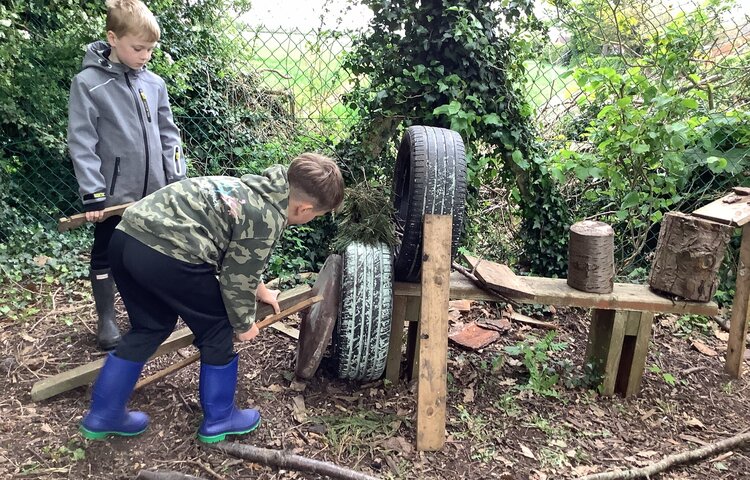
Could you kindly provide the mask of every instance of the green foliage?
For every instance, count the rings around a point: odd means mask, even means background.
[[[331,215],[326,215],[307,224],[290,226],[285,230],[268,263],[266,273],[266,278],[282,278],[305,272],[319,272],[325,259],[331,252],[331,244],[330,239],[335,235],[336,225]]]
[[[541,168],[542,151],[530,121],[532,110],[525,100],[523,90],[524,61],[533,50],[526,34],[545,30],[533,13],[533,2],[486,2],[478,0],[437,0],[418,2],[405,1],[363,0],[373,10],[373,18],[365,34],[355,41],[353,50],[343,63],[355,76],[355,88],[348,98],[349,105],[358,111],[360,122],[353,128],[351,140],[339,146],[342,156],[351,162],[352,171],[364,171],[368,179],[389,175],[391,168],[389,142],[396,142],[400,127],[421,124],[450,128],[460,133],[467,148],[468,180],[474,194],[482,182],[504,182],[522,206],[522,237],[526,242],[528,263],[532,269],[559,272],[564,259],[564,244],[568,222],[567,208],[555,193],[555,184],[545,178],[546,174]]]
[[[4,187],[4,182],[0,181],[0,271],[5,279],[15,282],[20,282],[25,279],[41,280],[47,283],[63,283],[86,276],[88,272],[87,254],[90,248],[92,235],[87,227],[62,234],[41,223],[30,213],[22,212],[11,204],[12,198]],[[18,302],[23,302],[24,293],[18,297]]]
[[[649,372],[654,373],[659,376],[670,386],[676,386],[676,380],[674,376],[670,373],[663,370],[659,365],[654,364],[648,367]]]
[[[559,398],[559,394],[555,388],[560,377],[555,368],[555,364],[548,352],[558,352],[567,348],[567,343],[554,341],[555,332],[551,331],[541,339],[534,337],[520,342],[513,346],[505,347],[505,352],[514,357],[520,357],[529,374],[529,379],[527,384],[520,387],[540,395]]]
[[[0,4],[0,105],[0,172],[7,178],[13,180],[12,187],[41,202],[63,208],[76,198],[75,185],[67,163],[66,140],[68,90],[71,78],[79,69],[83,52],[81,48],[104,25],[99,16],[91,13],[103,8],[103,2],[95,2],[72,0],[48,0],[12,1]]]
[[[370,446],[379,440],[392,437],[396,432],[401,419],[394,415],[362,410],[353,412],[340,416],[326,416],[315,418],[316,421],[326,426],[325,438],[334,452],[346,450],[354,454],[369,450]]]
[[[615,60],[604,57],[582,57],[570,72],[583,93],[578,97],[580,134],[550,159],[550,173],[562,183],[573,184],[576,214],[582,218],[595,217],[611,224],[616,232],[620,267],[629,269],[636,260],[642,259],[644,249],[656,247],[654,229],[667,211],[694,207],[703,200],[706,192],[720,189],[750,167],[750,147],[747,124],[748,112],[732,109],[715,110],[711,87],[702,76],[699,50],[714,37],[727,2],[715,0],[703,8],[681,15],[662,25],[659,31],[640,32],[638,56],[622,55]],[[702,185],[702,189],[689,191],[694,184]],[[618,22],[626,22],[620,11]],[[698,33],[695,24],[703,27]]]
[[[677,330],[675,334],[680,337],[690,337],[695,333],[705,336],[710,333],[714,322],[709,317],[698,315],[688,314],[690,315],[683,315],[678,318],[676,325]]]

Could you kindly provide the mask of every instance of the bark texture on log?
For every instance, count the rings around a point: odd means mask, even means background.
[[[570,233],[568,249],[568,273],[567,284],[571,287],[581,291],[593,293],[612,293],[615,273],[614,268],[614,232],[611,226],[603,222],[587,220],[576,223],[570,227]]]
[[[664,216],[660,232],[655,255],[649,278],[649,285],[654,291],[680,297],[692,301],[707,302],[711,300],[716,291],[718,284],[717,274],[732,232],[732,227],[678,212],[670,212]]]

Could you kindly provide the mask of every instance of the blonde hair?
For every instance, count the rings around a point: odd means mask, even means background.
[[[112,31],[118,38],[128,34],[139,37],[150,42],[158,42],[160,38],[160,28],[153,14],[143,2],[139,0],[106,0],[105,4],[107,8],[106,27],[107,31]]]
[[[334,211],[343,203],[344,193],[344,181],[341,173],[335,161],[325,156],[313,153],[304,153],[292,160],[287,173],[293,196],[299,196],[300,193],[313,202],[316,210],[323,211]]]

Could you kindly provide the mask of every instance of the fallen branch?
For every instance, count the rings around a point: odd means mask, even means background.
[[[156,471],[140,470],[135,480],[207,480],[201,477],[198,477],[173,471]]]
[[[343,480],[378,480],[378,478],[327,462],[308,458],[278,450],[268,449],[230,442],[220,442],[210,446],[230,455],[264,465],[285,469],[308,472],[327,476],[331,478]]]
[[[684,452],[666,457],[660,461],[645,467],[628,470],[613,471],[589,475],[579,478],[579,480],[614,480],[631,479],[645,477],[649,478],[657,474],[667,470],[675,465],[700,460],[713,455],[724,452],[738,446],[750,441],[750,432],[746,432],[714,443],[708,444],[698,449]]]

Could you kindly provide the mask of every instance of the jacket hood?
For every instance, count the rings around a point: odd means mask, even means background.
[[[82,63],[82,69],[95,68],[114,75],[120,75],[124,73],[132,73],[136,74],[145,69],[145,67],[139,70],[134,70],[124,64],[118,63],[114,63],[109,60],[109,56],[111,52],[111,47],[108,42],[102,41],[96,41],[88,45]]]

